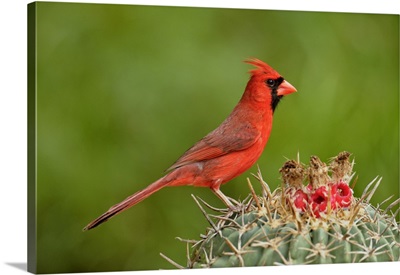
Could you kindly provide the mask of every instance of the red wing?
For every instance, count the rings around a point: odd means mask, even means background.
[[[222,156],[231,152],[243,150],[248,148],[256,142],[261,135],[259,131],[249,123],[245,123],[238,127],[231,129],[223,124],[198,142],[184,153],[167,171],[172,170],[187,164],[216,158]]]

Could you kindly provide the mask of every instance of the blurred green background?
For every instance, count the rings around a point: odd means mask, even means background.
[[[133,208],[92,231],[82,232],[84,226],[113,205],[162,176],[164,171],[190,146],[216,127],[230,112],[241,96],[249,76],[246,72],[252,67],[241,62],[248,57],[256,57],[270,64],[298,89],[298,93],[286,97],[276,109],[272,134],[263,155],[258,162],[266,181],[274,188],[280,184],[278,171],[286,157],[293,158],[300,152],[301,161],[307,163],[310,155],[318,155],[324,162],[344,149],[354,154],[358,179],[355,195],[360,196],[363,189],[376,176],[383,176],[383,181],[372,201],[374,205],[392,195],[399,196],[399,15],[387,15],[166,7],[122,5],[55,3],[38,2],[37,7],[37,240],[38,273],[167,269],[173,267],[160,256],[160,252],[185,266],[186,244],[174,238],[197,239],[208,225],[190,195],[194,193],[217,207],[223,204],[209,189],[191,187],[165,188]],[[244,198],[249,192],[246,179],[257,170],[253,168],[221,188],[224,193],[234,198]],[[255,189],[260,188],[253,179]]]

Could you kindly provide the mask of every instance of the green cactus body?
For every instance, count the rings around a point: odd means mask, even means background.
[[[387,261],[399,261],[399,231],[397,227],[392,227],[382,220],[378,223],[371,221],[359,221],[350,227],[346,225],[328,224],[312,229],[306,227],[303,229],[293,228],[293,223],[282,223],[279,227],[273,228],[267,224],[253,223],[246,224],[236,232],[230,227],[219,229],[223,236],[216,236],[202,243],[201,251],[192,267],[227,267],[250,266],[264,266],[280,264],[318,264],[366,262]],[[255,215],[255,211],[244,215]],[[234,221],[239,223],[240,216]],[[384,232],[381,236],[375,232]],[[242,229],[247,227],[251,229]]]
[[[256,196],[252,188],[252,197],[239,205],[237,211],[224,211],[220,216],[216,216],[216,221],[199,242],[195,242],[189,255],[188,268],[258,266],[297,264],[319,264],[394,261],[400,261],[399,225],[395,219],[396,214],[375,208],[368,203],[372,194],[360,199],[354,198],[348,184],[352,177],[352,165],[349,161],[349,154],[345,152],[340,154],[327,166],[316,157],[311,158],[310,168],[306,169],[297,161],[287,161],[281,171],[284,185],[271,193],[259,172],[257,176],[263,187],[263,197]]]

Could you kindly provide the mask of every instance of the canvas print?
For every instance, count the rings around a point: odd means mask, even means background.
[[[28,268],[32,273],[65,273],[258,266],[323,264],[400,261],[399,221],[399,16],[395,15],[215,8],[198,8],[134,5],[35,2],[28,5]]]

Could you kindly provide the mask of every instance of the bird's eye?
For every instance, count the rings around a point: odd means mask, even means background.
[[[266,84],[267,82],[267,85],[271,87],[275,85],[275,80],[271,79],[267,79]]]

